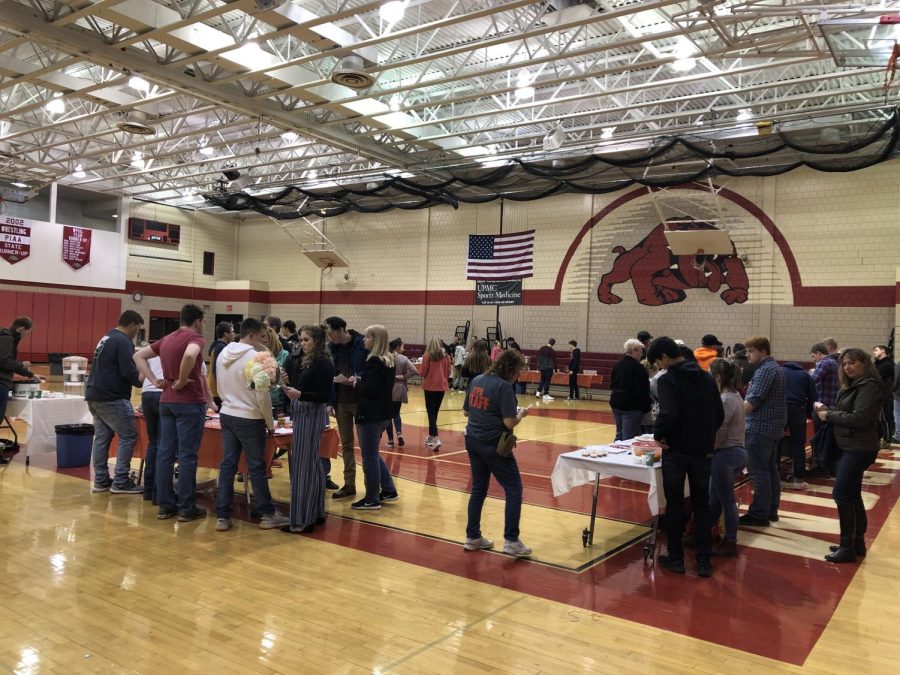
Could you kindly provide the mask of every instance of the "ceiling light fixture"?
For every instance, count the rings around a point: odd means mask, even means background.
[[[679,58],[669,66],[676,72],[687,72],[693,69],[696,65],[696,59],[689,57],[684,58]]]
[[[285,142],[290,143],[296,142],[300,136],[296,132],[292,131],[287,131],[283,133],[282,132],[281,137]]]
[[[131,166],[132,166],[138,169],[142,169],[145,168],[146,163],[143,157],[143,152],[135,151],[132,155]]]
[[[515,93],[516,98],[520,99],[533,98],[535,94],[535,90],[532,85],[532,81],[530,75],[526,72],[519,73]]]
[[[87,176],[81,164],[75,166],[75,170],[72,175],[75,178],[83,178]]]
[[[204,145],[199,148],[199,152],[203,155],[208,156],[215,154],[215,148],[205,145]]]
[[[389,103],[389,109],[393,112],[399,112],[401,108],[403,102],[401,97],[398,93],[391,96]]]
[[[407,2],[402,0],[392,0],[380,6],[379,13],[381,18],[388,26],[392,26],[400,21],[404,18]]]
[[[136,75],[129,78],[128,82],[128,86],[133,89],[138,91],[145,92],[149,92],[150,87],[150,83],[145,79]]]
[[[11,182],[10,184],[17,187],[24,188],[28,188],[29,186],[30,185],[20,182]]]
[[[307,177],[312,180],[315,180],[318,176],[318,172],[316,169],[312,168],[307,171]]]
[[[56,93],[50,100],[45,103],[44,107],[47,112],[54,114],[59,114],[64,112],[66,108],[65,101],[61,98],[62,94]]]
[[[609,127],[601,129],[601,139],[606,140],[612,138],[615,128],[616,127]]]
[[[751,110],[748,108],[741,108],[738,112],[736,117],[737,121],[746,121],[752,119],[753,115]]]

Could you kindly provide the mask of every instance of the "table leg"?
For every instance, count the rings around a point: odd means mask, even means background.
[[[652,517],[651,526],[651,533],[649,538],[644,547],[644,559],[646,563],[654,559],[656,548],[656,544],[659,526],[659,522],[660,516],[657,514]]]
[[[600,473],[599,472],[596,476],[593,488],[592,506],[589,529],[585,540],[584,533],[583,534],[583,543],[585,546],[589,546],[593,544],[593,539],[595,530],[596,512],[598,502]]]

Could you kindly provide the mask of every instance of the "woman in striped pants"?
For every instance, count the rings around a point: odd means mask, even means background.
[[[302,327],[300,333],[301,358],[292,357],[287,365],[289,384],[283,391],[291,401],[293,428],[293,437],[290,461],[290,482],[291,486],[290,523],[281,530],[293,533],[310,533],[315,526],[325,524],[325,472],[319,457],[319,449],[323,430],[328,424],[327,406],[332,399],[334,368],[325,346],[325,334],[320,326],[307,325]]]

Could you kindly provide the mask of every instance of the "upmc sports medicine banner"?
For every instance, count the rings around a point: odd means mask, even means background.
[[[84,228],[69,226],[64,226],[63,230],[62,253],[62,260],[74,270],[79,270],[90,263],[90,255],[92,230]]]
[[[31,220],[4,215],[0,217],[0,257],[9,263],[14,264],[29,257],[31,250]]]
[[[500,281],[476,281],[476,305],[522,305],[522,279],[518,280]]]

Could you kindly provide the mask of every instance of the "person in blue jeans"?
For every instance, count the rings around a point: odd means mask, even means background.
[[[865,535],[867,528],[867,515],[861,494],[864,472],[877,459],[880,438],[879,418],[882,410],[883,388],[870,355],[862,349],[852,348],[841,353],[840,383],[841,387],[834,409],[829,410],[823,406],[818,406],[817,413],[819,420],[832,424],[835,442],[842,452],[837,467],[837,473],[833,489],[833,498],[837,505],[840,529],[840,543],[830,547],[831,552],[824,557],[826,561],[834,563],[850,563],[866,555]]]
[[[351,505],[354,510],[380,510],[382,503],[398,501],[399,497],[390,472],[379,451],[380,439],[393,415],[392,393],[396,374],[394,355],[389,351],[389,338],[387,330],[381,324],[367,327],[364,336],[364,345],[369,354],[365,361],[361,377],[352,376],[349,380],[355,385],[357,402],[355,420],[357,427],[357,435],[362,453],[366,495]]]
[[[710,474],[709,523],[715,524],[724,510],[725,531],[721,542],[712,548],[712,556],[732,557],[737,555],[738,512],[734,492],[735,473],[747,464],[747,453],[744,447],[745,435],[745,416],[742,398],[738,392],[740,373],[739,367],[730,361],[716,358],[710,365],[710,371],[719,389],[724,411],[724,420],[716,433],[715,448],[711,463]]]
[[[144,460],[143,489],[143,500],[151,501],[153,505],[158,505],[155,477],[159,438],[159,407],[162,390],[157,387],[146,377],[142,385],[141,404],[141,411],[143,415],[147,434],[147,448]],[[162,380],[163,378],[160,361],[158,357],[149,360],[151,369],[157,379]]]
[[[232,528],[231,512],[234,493],[234,479],[242,451],[246,458],[250,483],[257,503],[256,510],[261,516],[260,529],[272,529],[284,527],[290,521],[276,511],[269,488],[265,460],[267,431],[273,433],[272,399],[269,388],[250,387],[244,369],[260,351],[264,351],[266,330],[261,321],[248,317],[240,324],[240,342],[232,342],[224,347],[215,363],[217,391],[222,402],[220,417],[223,451],[219,474],[216,504],[216,531],[226,531]],[[282,346],[269,340],[270,348]],[[278,383],[272,381],[271,387]]]
[[[502,434],[515,428],[528,413],[528,408],[517,408],[517,401],[513,386],[525,364],[522,356],[517,350],[507,349],[500,354],[486,373],[474,377],[469,386],[463,408],[468,420],[465,435],[465,443],[472,474],[472,489],[468,504],[468,516],[464,550],[471,551],[493,548],[493,541],[484,537],[481,530],[481,515],[491,476],[495,478],[503,489],[506,496],[503,552],[519,558],[531,556],[532,550],[521,541],[519,528],[522,500],[522,483],[516,460],[512,454],[500,456],[497,450]]]
[[[744,402],[745,418],[745,439],[751,480],[753,484],[754,496],[747,513],[739,518],[740,525],[763,527],[779,520],[778,512],[781,488],[777,447],[779,439],[783,436],[787,421],[786,386],[784,372],[772,356],[770,342],[767,337],[753,337],[746,342],[748,362],[755,368]]]
[[[141,378],[133,359],[134,349],[133,341],[144,322],[142,316],[135,311],[127,310],[119,317],[116,327],[110,330],[98,343],[95,349],[91,370],[86,383],[85,398],[94,421],[94,435],[92,451],[92,461],[94,470],[93,493],[108,492],[115,494],[143,494],[143,487],[136,484],[130,476],[133,451],[137,441],[137,432],[134,409],[130,401],[132,388],[141,386]],[[110,445],[114,435],[118,436],[117,458],[114,477],[110,479],[108,462]]]
[[[207,407],[216,409],[206,379],[202,373],[202,363],[204,311],[195,304],[184,305],[180,314],[180,327],[160,340],[136,352],[133,358],[141,373],[163,391],[160,400],[160,437],[156,468],[157,497],[159,505],[158,519],[163,520],[177,516],[179,521],[187,522],[206,517],[206,509],[196,506],[196,479],[197,457],[204,428]],[[153,373],[148,360],[159,355],[164,377],[161,381]],[[179,467],[177,494],[173,499],[173,479],[176,456]]]

